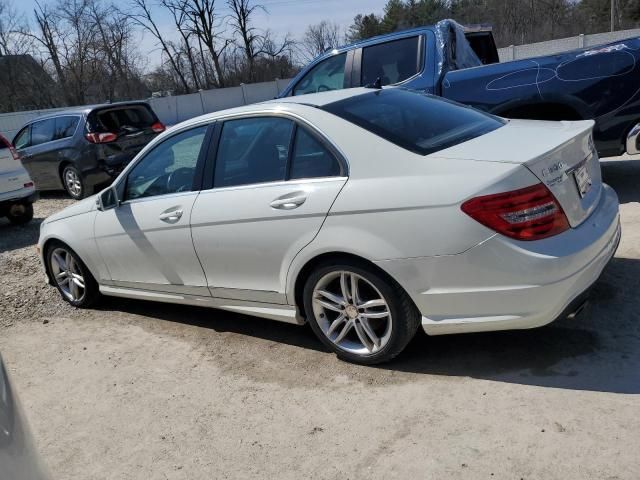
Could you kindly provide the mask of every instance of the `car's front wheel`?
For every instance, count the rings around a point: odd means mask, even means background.
[[[342,261],[324,264],[315,270],[307,279],[304,290],[304,300],[305,312],[311,327],[322,342],[344,360],[362,364],[374,364],[388,361],[400,353],[414,336],[420,324],[421,316],[404,290],[392,280],[386,278],[374,269],[358,262]]]
[[[77,168],[71,165],[67,165],[63,170],[62,175],[63,184],[65,189],[70,196],[75,199],[78,200],[82,199],[88,196],[90,192],[88,190],[86,182],[81,173]]]
[[[75,252],[65,245],[61,243],[56,243],[48,248],[46,254],[46,259],[51,279],[59,291],[63,299],[75,307],[83,308],[90,307],[100,296],[98,284],[86,266],[80,259]]]

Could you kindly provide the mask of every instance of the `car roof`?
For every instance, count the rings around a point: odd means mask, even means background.
[[[298,110],[297,106],[308,107],[321,107],[342,100],[369,93],[376,91],[375,89],[363,87],[330,91],[276,99],[244,106],[222,110],[192,118],[178,124],[177,126],[188,126],[197,124],[208,120],[212,121],[222,117],[231,116],[238,114],[247,114],[264,112],[265,110],[272,111],[284,110],[287,111]]]

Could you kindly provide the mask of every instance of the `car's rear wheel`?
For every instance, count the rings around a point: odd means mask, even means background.
[[[98,284],[86,266],[80,259],[75,252],[65,245],[60,243],[57,243],[48,248],[46,255],[47,264],[49,269],[50,277],[59,291],[63,299],[67,302],[76,307],[83,308],[90,307],[100,296]]]
[[[21,225],[25,224],[29,222],[33,219],[34,214],[33,205],[30,203],[19,203],[10,206],[8,210],[6,215],[8,220],[15,225]]]
[[[89,195],[88,189],[85,181],[80,171],[75,167],[71,165],[67,165],[63,170],[62,177],[64,188],[71,197],[77,200],[82,199]]]
[[[351,362],[363,364],[374,364],[388,361],[400,353],[415,334],[420,324],[421,316],[407,294],[397,283],[364,264],[341,261],[320,266],[307,279],[304,290],[304,300],[305,312],[311,327],[323,343],[341,358]]]

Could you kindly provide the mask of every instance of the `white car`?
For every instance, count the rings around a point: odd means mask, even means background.
[[[300,324],[308,321],[319,338],[343,359],[368,364],[389,360],[401,352],[420,326],[431,335],[538,327],[580,310],[587,292],[614,254],[621,234],[616,192],[603,183],[592,139],[592,122],[545,122],[501,119],[442,99],[394,88],[377,90],[362,88],[295,97],[204,115],[176,126],[150,143],[117,179],[112,187],[48,218],[42,226],[39,246],[47,275],[68,302],[79,307],[89,306],[100,294],[211,307]]]
[[[5,217],[13,224],[19,225],[27,223],[33,219],[33,204],[37,199],[37,194],[34,184],[25,168],[22,164],[18,154],[4,136],[0,135],[0,217]]]

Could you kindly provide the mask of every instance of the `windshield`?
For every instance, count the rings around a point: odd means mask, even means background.
[[[359,126],[401,147],[422,155],[426,155],[459,144],[490,132],[504,125],[505,121],[499,118],[450,101],[416,92],[397,88],[390,88],[374,91],[325,105],[322,109]]]

